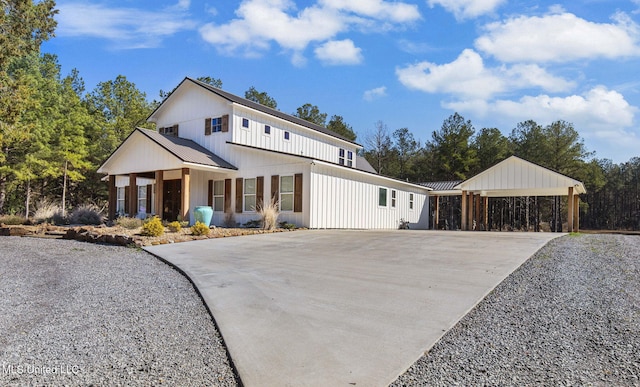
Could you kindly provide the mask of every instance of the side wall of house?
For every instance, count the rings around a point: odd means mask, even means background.
[[[387,179],[380,178],[374,175],[358,174],[346,169],[339,169],[328,166],[314,165],[311,169],[311,192],[310,203],[312,203],[310,224],[310,228],[387,229],[397,229],[402,219],[409,222],[410,228],[415,229],[428,229],[429,214],[427,195],[424,190]],[[381,205],[380,190],[386,192],[385,205]]]

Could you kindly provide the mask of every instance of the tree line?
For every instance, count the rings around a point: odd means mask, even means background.
[[[20,214],[28,216],[40,200],[58,201],[63,210],[89,202],[104,206],[107,198],[107,188],[96,169],[136,127],[154,128],[146,119],[160,102],[151,100],[123,75],[100,83],[92,91],[87,91],[78,70],[62,75],[57,56],[40,52],[42,42],[53,37],[55,29],[55,1],[49,0],[36,2],[13,0],[4,2],[0,18],[0,125],[0,214]],[[362,154],[380,174],[417,183],[447,180],[464,180],[510,156],[515,155],[584,182],[588,192],[582,197],[581,222],[583,227],[609,229],[640,229],[640,158],[635,157],[625,163],[615,164],[609,160],[595,158],[595,154],[586,150],[583,141],[571,123],[560,120],[544,127],[531,120],[518,123],[506,137],[498,128],[483,128],[477,131],[469,120],[456,113],[444,120],[441,127],[432,131],[431,138],[421,143],[408,128],[390,130],[383,121],[376,122],[361,141],[364,147]],[[501,223],[539,224],[541,218],[561,223],[563,201],[559,198],[514,198],[493,205],[491,211],[499,215]],[[354,129],[340,115],[329,116],[312,103],[304,103],[292,115],[327,128],[352,141],[358,140]],[[252,86],[245,93],[245,98],[272,108],[278,108],[274,98]],[[221,89],[222,80],[205,75],[197,79]],[[159,91],[160,100],[166,98],[171,92]]]

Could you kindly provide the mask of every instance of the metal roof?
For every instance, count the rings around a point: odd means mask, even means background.
[[[223,159],[208,150],[202,146],[189,139],[161,134],[155,131],[141,128],[136,128],[136,130],[143,134],[151,140],[184,162],[222,168],[237,170],[237,168]]]
[[[450,191],[455,190],[457,189],[453,188],[462,182],[462,180],[457,180],[453,181],[447,181],[429,182],[421,183],[419,184],[430,188],[431,188],[435,191]]]
[[[189,81],[229,101],[261,112],[290,122],[327,135],[353,144],[361,147],[363,146],[323,126],[315,124],[295,116],[284,113],[280,111],[260,104],[238,96],[203,82],[187,77],[175,88],[179,88],[185,81]],[[165,103],[164,102],[154,110],[149,117],[151,118],[160,108]]]

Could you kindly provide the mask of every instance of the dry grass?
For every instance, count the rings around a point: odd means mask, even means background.
[[[263,229],[268,230],[273,230],[277,228],[278,224],[279,211],[278,207],[278,203],[275,198],[271,198],[269,202],[265,204],[264,202],[259,203],[256,209],[261,218],[262,222]]]

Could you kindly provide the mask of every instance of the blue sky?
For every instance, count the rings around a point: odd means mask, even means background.
[[[160,0],[79,1],[59,0],[56,37],[43,45],[43,51],[58,55],[64,74],[77,67],[90,91],[100,82],[111,80],[122,73],[151,99],[159,99],[159,90],[171,91],[184,77],[212,76],[223,80],[223,89],[241,96],[251,85],[275,98],[281,111],[291,113],[306,102],[316,105],[324,112],[343,116],[358,134],[358,142],[363,143],[377,121],[383,121],[391,131],[406,126],[423,144],[454,111],[471,120],[475,128],[497,127],[507,136],[517,123],[531,118],[544,126],[558,119],[572,122],[597,158],[607,158],[619,163],[640,155],[640,0],[587,0],[568,2],[485,0],[319,0],[315,1],[269,0],[220,1]]]

